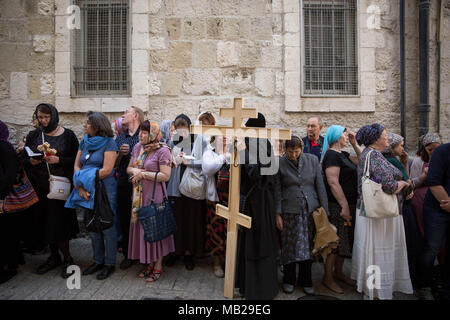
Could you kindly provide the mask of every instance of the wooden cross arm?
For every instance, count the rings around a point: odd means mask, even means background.
[[[253,128],[251,127],[235,129],[231,127],[227,127],[204,125],[191,125],[190,132],[193,134],[200,134],[212,136],[221,136],[238,137],[261,138],[276,138],[280,140],[291,140],[291,129],[280,129],[258,128]]]
[[[251,228],[251,226],[252,218],[243,214],[239,213],[237,215],[236,223],[249,229]],[[216,214],[224,218],[229,220],[230,216],[228,208],[222,205],[218,204],[216,206]]]
[[[235,108],[221,108],[219,112],[220,117],[227,118],[239,117],[240,118],[258,118],[258,114],[256,109],[246,108],[238,109],[238,114],[235,113],[237,113]]]

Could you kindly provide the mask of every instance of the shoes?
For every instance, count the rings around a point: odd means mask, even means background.
[[[36,273],[40,275],[44,274],[53,269],[57,267],[62,264],[62,262],[60,257],[59,255],[57,256],[50,256],[45,263],[42,264],[37,268]]]
[[[120,269],[125,270],[131,267],[133,263],[133,261],[127,258],[123,258],[125,259],[121,262],[120,267]]]
[[[147,283],[151,282],[155,282],[159,279],[163,272],[162,270],[155,269],[154,268],[152,273],[146,280]]]
[[[113,266],[104,266],[100,273],[97,274],[96,278],[99,280],[103,280],[107,278],[115,271],[115,267]]]
[[[74,271],[70,273],[67,272],[67,270],[69,266],[74,264],[74,261],[72,257],[70,257],[66,260],[67,259],[64,259],[63,264],[63,268],[61,272],[61,274],[62,278],[66,279],[70,277],[73,273],[74,275]]]
[[[214,265],[214,275],[219,278],[223,278],[224,276],[224,271],[220,265],[216,265],[215,267]]]
[[[8,281],[14,277],[16,274],[17,276],[17,270],[15,269],[11,270],[4,270],[0,271],[0,284],[4,283]]]
[[[173,266],[176,262],[176,261],[178,258],[178,256],[174,253],[170,253],[167,257],[165,263],[165,265],[171,267],[169,266]]]
[[[92,263],[88,268],[84,270],[82,274],[85,275],[89,275],[94,273],[102,269],[104,265],[102,264]]]
[[[305,294],[310,295],[315,295],[315,292],[313,287],[303,287],[303,292],[304,290]]]
[[[426,287],[426,288],[419,289],[417,292],[418,296],[420,300],[435,300],[433,294],[432,296],[432,291],[430,287]]]
[[[285,283],[283,283],[283,292],[285,292],[287,294],[292,294],[294,291],[294,285]]]
[[[146,265],[143,269],[138,275],[139,278],[146,278],[152,275],[153,269],[154,269],[154,265],[153,263],[151,264]]]
[[[186,269],[191,271],[192,270],[194,269],[195,265],[194,259],[193,255],[185,255],[184,258],[184,262]]]

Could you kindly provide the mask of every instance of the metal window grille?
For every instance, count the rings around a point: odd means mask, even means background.
[[[319,96],[330,95],[358,95],[359,88],[357,40],[357,0],[303,0],[303,46],[304,50],[303,69],[303,94]]]
[[[130,44],[129,0],[76,0],[75,4],[80,7],[81,18],[81,28],[75,31],[74,35],[73,86],[73,90],[76,96],[95,96],[128,95],[130,91]]]

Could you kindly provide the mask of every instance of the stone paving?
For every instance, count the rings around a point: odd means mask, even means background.
[[[121,270],[117,267],[111,277],[103,281],[97,280],[94,275],[81,277],[81,288],[69,290],[64,279],[60,277],[60,268],[51,271],[44,275],[38,275],[34,273],[35,268],[46,259],[48,255],[33,255],[25,254],[26,265],[20,266],[18,275],[0,286],[0,300],[116,300],[167,299],[218,300],[223,299],[224,280],[214,276],[212,258],[198,259],[194,271],[187,271],[180,260],[172,267],[165,267],[164,272],[158,282],[146,284],[144,280],[136,277],[142,266],[136,263],[127,270]],[[344,300],[361,300],[361,296],[354,288],[341,284],[346,292],[342,295],[334,294],[320,283],[324,270],[320,263],[313,263],[313,281],[316,294],[331,296]],[[92,254],[91,244],[88,238],[83,237],[71,241],[71,251],[76,264],[80,266],[81,270],[90,265]],[[294,293],[290,295],[284,294],[281,289],[281,271],[279,275],[280,283],[280,292],[276,298],[278,300],[293,300],[303,296],[303,291],[297,286]],[[394,299],[416,299],[412,296],[396,294]],[[351,261],[345,261],[344,270],[348,275]],[[118,259],[118,265],[123,257],[120,253]],[[236,300],[242,299],[235,295]]]

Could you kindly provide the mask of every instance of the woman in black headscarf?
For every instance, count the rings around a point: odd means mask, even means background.
[[[26,152],[22,153],[23,163],[29,178],[40,200],[34,207],[34,221],[30,221],[42,236],[45,243],[50,245],[51,254],[47,261],[37,268],[37,274],[43,274],[55,268],[63,263],[62,277],[66,278],[70,276],[67,272],[67,267],[74,263],[69,251],[69,240],[76,237],[79,230],[75,211],[64,207],[65,201],[46,198],[49,191],[49,176],[47,164],[52,175],[66,177],[72,180],[75,160],[79,144],[78,140],[73,131],[59,125],[59,117],[57,109],[53,105],[46,103],[37,105],[35,112],[39,124],[39,128],[30,132],[26,139],[26,146],[36,153],[40,153],[37,147],[45,142],[49,143],[51,148],[57,151],[56,155],[46,155],[41,159],[29,158]],[[60,258],[59,250],[63,254],[64,262]]]
[[[275,218],[276,211],[275,202],[275,173],[261,172],[272,165],[275,157],[269,139],[245,138],[245,145],[239,142],[237,147],[239,151],[241,167],[241,183],[240,187],[241,199],[240,212],[251,217],[252,221],[251,229],[240,228],[238,236],[237,273],[236,286],[245,297],[250,300],[261,299],[273,299],[278,293],[277,264],[276,260],[277,250],[277,238]],[[266,124],[264,116],[258,112],[258,119],[248,119],[246,127],[264,128]],[[262,157],[266,158],[265,162]]]

